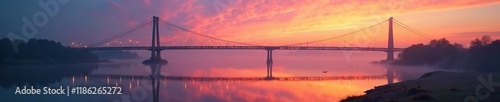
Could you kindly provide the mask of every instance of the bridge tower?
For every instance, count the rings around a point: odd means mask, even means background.
[[[168,63],[168,61],[164,59],[161,58],[161,49],[159,49],[160,45],[160,41],[159,30],[159,17],[153,16],[153,22],[152,39],[152,44],[150,49],[149,50],[151,51],[151,55],[150,59],[143,61],[144,64],[155,64],[164,63]]]
[[[386,53],[387,51],[387,57],[386,61],[392,61],[396,60],[394,58],[394,46],[393,31],[393,17],[390,17],[388,20],[389,24],[388,39],[388,45]]]

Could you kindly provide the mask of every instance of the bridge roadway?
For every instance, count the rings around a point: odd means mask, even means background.
[[[367,51],[387,51],[387,48],[375,47],[336,47],[316,46],[161,46],[154,49],[161,50],[200,50],[204,49],[211,50],[221,49],[228,50],[346,50]],[[151,46],[131,46],[127,47],[73,47],[75,48],[93,50],[151,50]],[[394,48],[394,51],[401,51],[405,48]]]
[[[275,77],[271,78],[263,77],[194,77],[172,76],[167,76],[159,75],[161,76],[148,75],[144,76],[122,75],[90,75],[87,77],[92,78],[102,78],[117,79],[121,79],[140,80],[149,79],[155,77],[163,80],[182,81],[264,81],[268,80],[285,81],[312,81],[333,80],[358,80],[379,79],[386,79],[387,77],[386,75],[382,75],[360,76],[322,76],[300,77]]]

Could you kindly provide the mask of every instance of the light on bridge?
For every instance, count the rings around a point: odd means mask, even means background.
[[[72,41],[71,46],[76,46],[74,42],[73,43]]]

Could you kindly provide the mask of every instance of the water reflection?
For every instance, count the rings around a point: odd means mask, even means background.
[[[240,85],[242,81],[245,82],[255,82],[260,83],[260,81],[269,82],[271,81],[275,85],[277,81],[319,81],[322,83],[320,84],[325,85],[325,82],[321,82],[321,81],[334,80],[344,80],[348,81],[357,80],[376,80],[387,79],[387,84],[393,83],[394,77],[394,72],[391,67],[387,69],[387,73],[382,75],[352,76],[332,76],[302,77],[298,76],[294,77],[274,77],[270,78],[268,75],[273,72],[267,72],[266,77],[201,77],[181,76],[177,76],[161,75],[161,69],[167,67],[161,67],[167,64],[148,64],[151,71],[149,75],[139,76],[141,75],[92,75],[89,77],[96,78],[106,78],[109,84],[109,79],[119,79],[121,84],[121,79],[128,79],[132,81],[129,85],[129,90],[132,90],[133,86],[131,85],[133,81],[135,79],[147,79],[151,82],[151,86],[152,98],[153,102],[158,102],[160,97],[160,92],[161,90],[160,86],[165,85],[165,82],[175,81],[183,83],[183,92],[186,92],[188,90],[188,86],[187,82],[192,82],[193,86],[198,87],[199,91],[203,92],[204,85],[200,83],[208,82],[208,90],[212,89],[212,82],[216,82],[219,87],[222,86],[227,92],[230,88],[229,82],[236,82]],[[139,81],[136,81],[138,87],[139,85]],[[272,64],[268,64],[268,66],[272,67]],[[268,69],[267,71],[272,71]],[[221,82],[223,83],[221,86]]]
[[[33,66],[3,66],[0,69],[0,86],[3,88],[7,88],[15,86],[22,86],[26,85],[31,86],[46,86],[53,83],[60,82],[62,79],[71,77],[74,82],[74,75],[81,76],[85,76],[89,74],[98,68],[98,65],[92,64],[88,64],[86,65],[55,65]],[[86,76],[85,79],[86,81]]]
[[[149,64],[150,68],[151,68],[151,72],[150,76],[152,85],[153,101],[154,102],[158,102],[159,98],[160,81],[162,81],[161,79],[162,76],[160,72],[161,72],[161,68],[162,64]]]
[[[387,79],[387,83],[390,84],[392,84],[394,79],[394,68],[387,68],[386,71],[387,69],[386,75]]]
[[[196,63],[191,66],[187,65],[179,65],[179,63],[197,62],[192,60],[184,62],[173,60],[168,65],[164,64],[156,65],[146,65],[140,64],[140,61],[117,61],[113,63],[95,64],[68,66],[58,66],[61,68],[46,68],[39,66],[23,68],[15,67],[7,69],[1,68],[2,77],[0,93],[0,98],[7,101],[61,101],[61,99],[68,100],[93,101],[151,101],[155,102],[160,101],[336,101],[349,95],[362,94],[364,90],[372,88],[375,86],[396,82],[401,78],[405,78],[408,71],[382,66],[366,65],[362,64],[346,68],[336,66],[330,69],[328,73],[321,73],[322,69],[314,69],[316,66],[305,66],[312,68],[310,69],[295,66],[306,65],[313,62],[290,64],[283,64],[279,62],[264,66],[250,67],[245,66],[240,68],[230,64],[215,64],[219,66],[213,66]],[[124,90],[123,95],[76,95],[67,97],[59,96],[43,96],[33,95],[29,96],[23,95],[13,95],[14,86],[22,86],[25,85],[52,86],[121,86]],[[269,79],[268,76],[272,76],[266,71],[273,71],[273,78]],[[31,80],[16,80],[22,78]],[[274,70],[265,70],[270,68]]]
[[[17,97],[11,93],[13,86],[22,86],[26,85],[41,86],[67,85],[72,86],[120,86],[124,88],[124,93],[130,95],[128,100],[135,101],[151,101],[155,102],[164,101],[203,101],[207,100],[220,101],[284,101],[305,100],[328,101],[336,101],[325,97],[316,99],[305,98],[307,97],[319,97],[317,96],[310,96],[316,94],[321,95],[327,95],[327,97],[336,97],[340,99],[345,96],[339,94],[350,95],[352,91],[342,91],[346,88],[362,92],[365,88],[353,88],[363,84],[375,82],[376,83],[381,83],[376,80],[382,80],[387,79],[391,84],[393,75],[389,74],[392,70],[387,70],[388,73],[383,75],[336,76],[310,76],[306,77],[294,76],[276,76],[272,79],[268,79],[263,72],[260,74],[264,77],[232,77],[180,76],[162,75],[162,69],[170,69],[166,65],[160,64],[147,65],[150,71],[147,75],[131,75],[109,74],[101,74],[91,73],[100,67],[100,65],[94,65],[74,66],[68,69],[68,66],[43,69],[39,68],[35,69],[31,67],[15,67],[2,69],[2,87],[7,90],[3,91],[2,97],[5,95]],[[59,96],[62,98],[67,98],[70,100],[74,100],[78,98],[84,98],[84,100],[89,97],[110,101],[119,100],[123,102],[122,95],[88,96],[81,95],[75,99],[76,96],[65,97]],[[27,96],[17,95],[18,98],[3,98],[4,99],[16,99]],[[113,65],[107,65],[106,69],[116,67]],[[71,82],[65,85],[65,79]],[[44,98],[31,98],[34,100],[39,100]],[[267,96],[272,94],[281,95],[279,96]],[[370,84],[369,87],[377,84]],[[28,74],[20,74],[22,73],[30,73]],[[342,86],[345,84],[349,86]]]

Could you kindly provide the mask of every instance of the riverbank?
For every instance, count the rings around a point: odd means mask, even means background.
[[[488,74],[470,73],[466,73],[446,72],[439,71],[427,73],[418,79],[405,81],[392,84],[390,84],[374,87],[376,88],[365,91],[365,95],[357,96],[351,96],[346,98],[341,101],[344,102],[403,102],[414,101],[437,102],[464,102],[468,97],[471,99],[475,98],[478,99],[480,98],[475,97],[476,89],[480,89],[480,94],[490,94],[490,96],[480,101],[496,102],[500,102],[500,91],[496,91],[490,92],[484,85],[480,80],[482,76],[488,83],[489,81],[488,75],[492,75],[492,82],[500,82],[500,74]]]
[[[0,61],[0,65],[50,65],[67,64],[77,64],[94,63],[98,63],[109,62],[113,62],[109,60],[103,60],[87,61],[83,61],[67,62],[59,62],[52,60],[17,60],[15,61]]]

